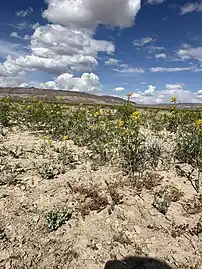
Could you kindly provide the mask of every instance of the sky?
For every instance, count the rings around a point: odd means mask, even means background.
[[[101,95],[111,95],[125,98],[128,92],[132,93],[132,100],[143,104],[168,103],[174,95],[180,103],[202,103],[202,1],[198,0],[189,1],[185,0],[97,0],[7,0],[0,3],[0,87],[30,87],[80,91],[88,92]]]

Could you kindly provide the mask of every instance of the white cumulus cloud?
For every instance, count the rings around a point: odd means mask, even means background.
[[[18,25],[10,25],[18,29],[31,28],[35,31],[30,38],[28,35],[20,36],[17,32],[13,32],[9,35],[14,38],[21,39],[30,40],[30,44],[25,49],[20,46],[0,41],[0,54],[5,58],[4,62],[0,63],[0,75],[7,85],[6,79],[12,77],[14,81],[19,74],[35,71],[43,71],[54,74],[58,77],[54,80],[46,82],[46,86],[56,88],[84,90],[92,90],[100,88],[100,82],[98,77],[92,73],[84,73],[83,72],[91,72],[98,64],[98,56],[101,51],[111,56],[105,64],[119,65],[120,72],[141,73],[145,71],[140,68],[130,68],[125,64],[119,64],[118,60],[112,58],[115,51],[115,46],[113,42],[105,40],[95,40],[96,28],[98,24],[123,28],[133,26],[135,18],[141,7],[141,0],[50,0],[46,0],[47,8],[43,13],[43,17],[52,23],[41,26],[38,22],[31,24],[23,22]],[[34,11],[30,6],[28,9],[16,12],[16,15],[23,18]],[[82,77],[73,77],[74,72],[82,72]],[[23,84],[26,85],[23,74]]]
[[[143,93],[142,95],[145,96],[152,96],[154,93],[156,89],[157,88],[153,85],[148,85],[148,89],[144,92]]]
[[[0,71],[0,87],[23,87],[24,83],[27,83],[27,80],[25,72],[21,72],[16,76],[1,76],[1,68]]]
[[[48,5],[48,9],[43,12],[43,16],[53,23],[61,24],[66,26],[69,25],[73,25],[74,27],[87,28],[93,28],[100,24],[114,26],[122,27],[123,28],[132,26],[135,18],[141,7],[141,0],[101,0],[103,1],[97,0],[47,0]]]
[[[202,90],[198,90],[196,93],[197,95],[201,95],[202,97]]]
[[[31,42],[30,47],[31,53],[20,57],[12,61],[12,66],[16,65],[20,71],[27,69],[33,70],[34,69],[60,74],[68,72],[85,71],[90,71],[96,67],[98,63],[97,60],[98,52],[105,52],[109,54],[113,53],[115,49],[114,44],[111,42],[103,40],[97,40],[93,39],[93,31],[78,29],[73,29],[59,25],[49,25],[39,26],[31,37]],[[5,61],[4,66],[8,65],[7,61]],[[0,69],[2,65],[0,64]]]
[[[43,83],[40,84],[40,87],[45,88],[47,88],[59,90],[80,91],[93,92],[100,91],[101,89],[101,85],[99,77],[93,73],[85,73],[80,77],[75,77],[71,74],[67,73],[64,73],[57,77],[54,81],[50,81]]]
[[[202,96],[200,90],[196,92],[191,91],[184,88],[185,85],[182,83],[177,83],[175,84],[166,84],[164,89],[162,90],[156,90],[156,87],[152,85],[148,85],[148,89],[145,91],[139,91],[135,93],[133,93],[132,98],[132,100],[138,103],[145,104],[151,104],[170,103],[171,99],[174,95],[176,97],[178,102],[183,103],[201,103],[202,101]]]

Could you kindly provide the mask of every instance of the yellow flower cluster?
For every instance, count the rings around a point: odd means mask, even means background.
[[[64,141],[68,140],[70,138],[67,136],[65,136],[61,139]]]
[[[94,116],[95,118],[99,116],[99,112],[97,110],[94,114]]]
[[[118,125],[121,129],[124,125],[124,121],[120,120],[118,121]]]
[[[11,100],[10,96],[8,96],[4,98],[0,98],[0,102],[6,103],[11,101]]]
[[[46,136],[42,136],[42,140],[44,141],[48,140],[48,137]]]
[[[197,128],[201,128],[202,130],[202,119],[200,119],[196,121],[196,126]]]
[[[131,116],[132,120],[136,121],[139,120],[141,115],[140,112],[136,111],[134,111]]]
[[[176,103],[177,99],[176,97],[172,97],[171,102]]]
[[[42,139],[44,142],[50,144],[51,146],[53,142],[54,141],[48,138],[48,137],[44,135],[43,137],[42,135]]]

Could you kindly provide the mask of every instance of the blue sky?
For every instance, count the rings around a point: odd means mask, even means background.
[[[84,91],[99,94],[107,94],[124,97],[128,92],[132,92],[134,101],[141,103],[162,103],[169,102],[172,96],[176,96],[180,102],[202,102],[202,2],[198,0],[189,1],[181,0],[177,2],[173,0],[51,0],[44,1],[40,0],[28,0],[24,1],[7,0],[0,4],[0,86],[26,87],[30,86],[55,89]]]

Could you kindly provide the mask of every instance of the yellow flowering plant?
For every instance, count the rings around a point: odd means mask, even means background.
[[[124,125],[124,121],[123,120],[119,120],[118,123],[118,125],[121,129]]]
[[[131,119],[135,121],[139,120],[141,116],[140,112],[138,111],[134,111],[131,116]]]
[[[2,123],[2,126],[9,126],[10,123],[13,117],[13,112],[14,112],[13,108],[13,104],[12,104],[10,96],[3,98],[1,98],[0,105],[0,126]]]
[[[97,110],[94,114],[94,116],[96,119],[99,115],[99,112]]]
[[[177,99],[175,96],[173,97],[172,97],[171,101],[172,103],[176,103]]]
[[[196,127],[200,129],[202,129],[202,119],[198,119],[195,123]]]

